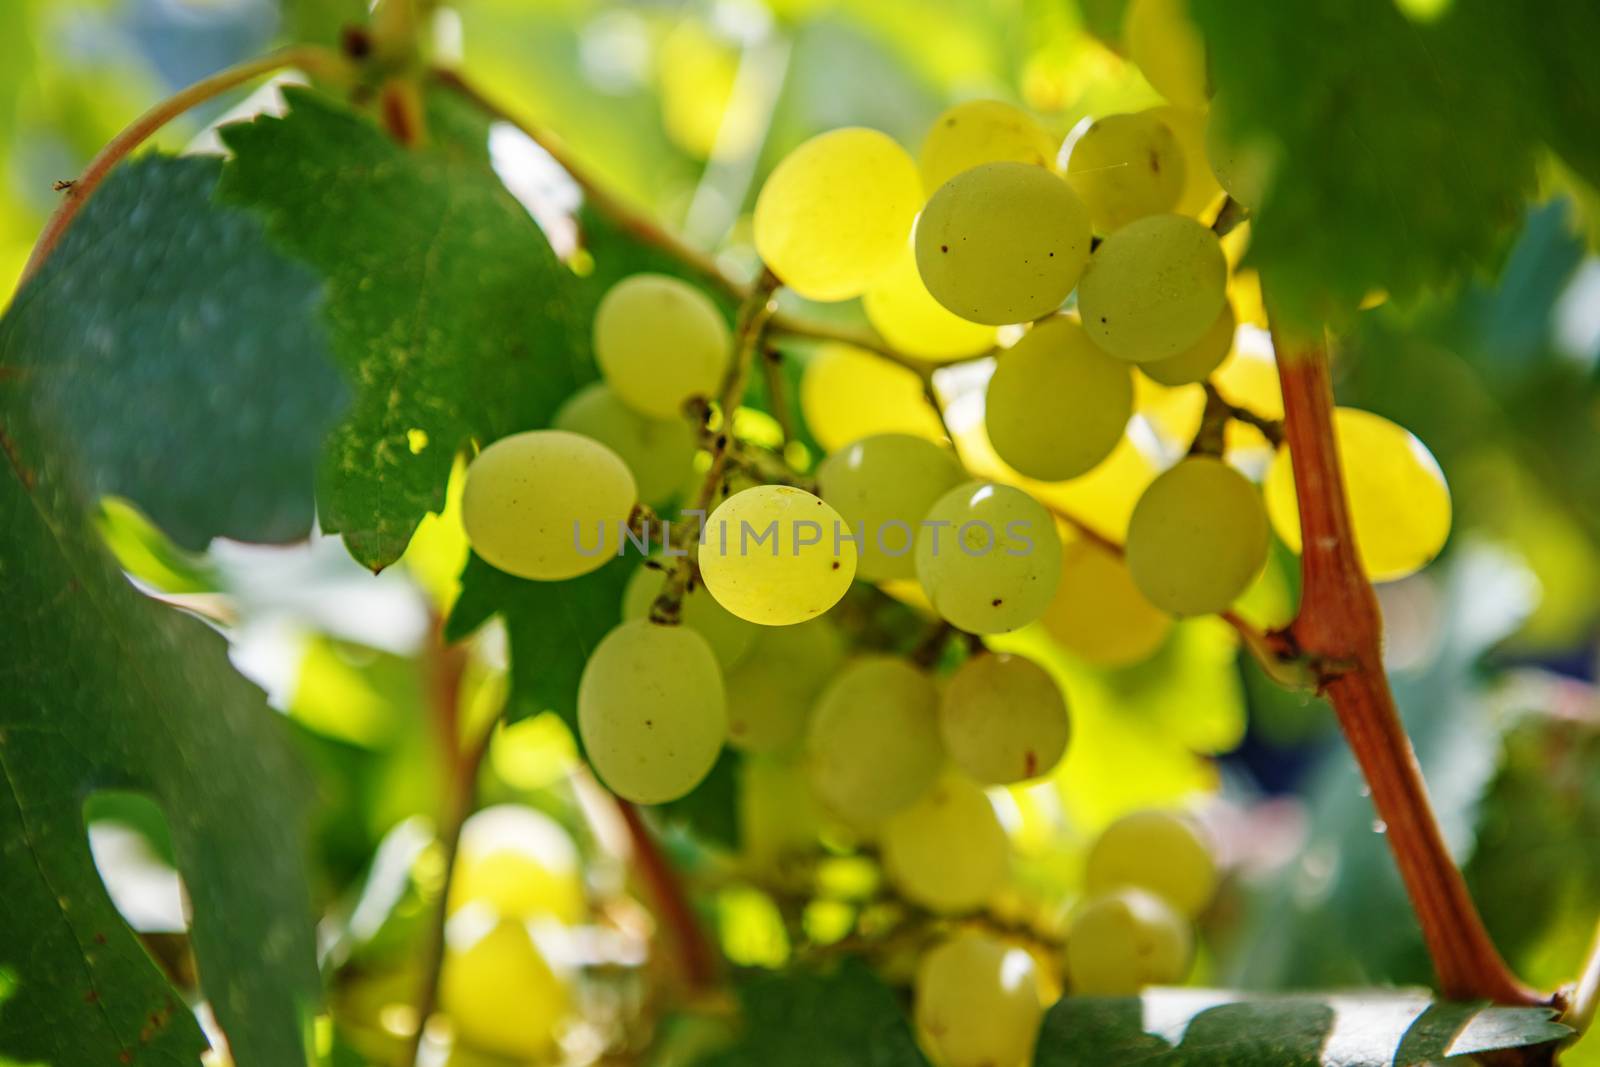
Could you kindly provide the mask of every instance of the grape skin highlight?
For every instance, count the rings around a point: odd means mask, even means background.
[[[1187,975],[1193,955],[1193,934],[1186,920],[1160,898],[1143,890],[1128,888],[1092,899],[1074,918],[1067,941],[1066,970],[1073,994],[1085,996],[1132,996],[1146,985],[1179,983]]]
[[[834,507],[850,528],[861,535],[857,568],[860,577],[874,581],[915,577],[914,550],[919,523],[940,497],[967,478],[965,471],[950,449],[928,440],[906,434],[883,434],[867,437],[829,455],[818,468],[817,479],[822,498]]]
[[[1189,820],[1169,812],[1152,810],[1130,813],[1107,827],[1092,845],[1086,861],[1085,889],[1095,895],[1131,886],[1154,893],[1184,915],[1194,919],[1204,911],[1216,892],[1218,873],[1210,849]]]
[[[549,581],[568,579],[594,571],[613,558],[621,524],[625,523],[638,500],[634,480],[625,463],[614,452],[590,438],[560,430],[540,430],[511,435],[489,445],[469,464],[462,500],[462,522],[474,552],[496,568],[522,578]]]
[[[685,401],[694,396],[713,396],[729,363],[731,335],[718,309],[703,292],[676,278],[655,274],[637,274],[621,280],[608,291],[596,311],[594,327],[595,358],[607,383],[621,400],[636,411],[657,418],[682,418]]]
[[[1132,114],[1113,114],[1094,121],[1073,143],[1067,162],[1067,181],[1089,209],[1096,230],[1106,235],[1143,216],[1175,211],[1184,191],[1187,164],[1174,131],[1149,111]]]
[[[1055,157],[1056,142],[1030,115],[1010,104],[992,100],[974,100],[957,104],[943,112],[932,124],[921,148],[920,164],[924,190],[935,190],[955,176],[982,164],[1005,161],[1048,168]]]
[[[1265,563],[1269,545],[1268,523],[1260,495],[1249,481],[1222,461],[1208,457],[1194,457],[1184,460],[1157,478],[1141,498],[1130,521],[1126,546],[1127,564],[1136,584],[1152,604],[1181,617],[1222,612],[1248,588]]]
[[[1228,268],[1221,246],[1211,229],[1192,219],[1172,213],[1144,217],[1111,234],[1096,251],[1084,273],[1077,298],[1085,329],[1098,346],[1121,359],[1142,363],[1178,356],[1197,342],[1215,322],[1225,303]]]
[[[857,826],[871,826],[913,802],[933,783],[943,758],[937,723],[938,692],[932,681],[922,672],[901,659],[873,655],[848,664],[826,688],[814,709],[806,740],[807,773],[821,802],[838,816]]]
[[[1013,1067],[1030,1062],[1043,1015],[1034,960],[1025,950],[984,934],[964,930],[924,954],[915,978],[915,1020],[921,1037],[941,1067]]]
[[[737,493],[715,509],[707,522],[698,559],[703,583],[720,604],[737,617],[766,626],[792,625],[822,615],[844,595],[856,573],[857,550],[837,512],[820,498],[791,486],[762,485]]]
[[[692,466],[696,448],[695,434],[688,420],[680,414],[670,418],[657,418],[642,414],[624,403],[605,382],[593,382],[569,396],[551,420],[554,428],[594,438],[617,453],[634,476],[640,500],[657,504],[673,496]]]
[[[916,576],[936,611],[954,626],[971,633],[992,634],[1015,630],[1039,618],[1053,597],[1060,577],[1061,547],[1053,516],[1033,498],[1013,487],[987,482],[969,482],[950,491],[931,508],[916,541]]]
[[[1060,688],[1043,667],[1024,657],[1007,653],[979,653],[962,663],[947,682],[940,707],[941,738],[954,763],[981,784],[1010,784],[1049,774],[1061,760],[1069,739],[1068,705]]]

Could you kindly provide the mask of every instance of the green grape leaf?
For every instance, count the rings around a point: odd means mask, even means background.
[[[215,159],[150,157],[120,167],[86,206],[40,276],[19,294],[10,312],[6,374],[25,380],[38,416],[70,439],[89,493],[127,496],[183,547],[202,548],[214,535],[254,541],[289,541],[307,536],[313,518],[312,478],[321,443],[344,406],[347,390],[328,354],[321,321],[321,283],[310,271],[272,250],[260,222],[246,212],[212,202],[222,163]]]
[[[1206,38],[1216,99],[1213,115],[1234,144],[1253,146],[1272,161],[1270,185],[1254,222],[1249,259],[1268,276],[1279,313],[1309,323],[1348,312],[1368,290],[1382,289],[1404,302],[1429,289],[1463,280],[1502,254],[1526,196],[1534,188],[1540,151],[1548,146],[1590,184],[1600,183],[1600,150],[1592,133],[1600,83],[1591,43],[1600,37],[1600,8],[1593,4],[1521,4],[1490,0],[1454,0],[1434,22],[1412,22],[1389,0],[1311,0],[1290,4],[1254,4],[1246,12],[1229,0],[1192,0],[1192,11]]]
[[[332,347],[357,387],[353,410],[334,431],[322,458],[317,499],[322,528],[342,534],[354,558],[376,570],[399,558],[424,513],[441,510],[454,455],[470,444],[545,425],[559,402],[592,374],[572,311],[573,277],[555,258],[540,228],[494,177],[476,162],[402,149],[365,120],[312,93],[290,89],[288,114],[223,128],[222,138],[235,155],[223,172],[222,196],[263,212],[274,240],[325,276]]]
[[[101,227],[113,222],[137,228],[165,207],[120,199],[137,183],[163,173],[183,187],[210,164],[158,162],[139,166],[95,213],[93,204],[0,326],[0,371],[29,367],[0,384],[0,595],[10,614],[0,653],[0,959],[0,1060],[57,1064],[194,1064],[206,1042],[179,989],[173,988],[120,917],[98,875],[86,834],[86,807],[101,790],[145,795],[166,814],[172,850],[192,907],[191,939],[202,987],[240,1067],[276,1067],[307,1062],[310,1017],[320,993],[304,857],[308,785],[286,737],[285,724],[230,667],[223,640],[203,624],[139,594],[100,543],[91,508],[103,472],[94,446],[82,440],[81,413],[52,394],[86,355],[56,350],[64,365],[40,363],[38,324],[65,316],[57,304],[96,290],[96,274],[124,274]],[[193,309],[163,266],[167,256],[145,252],[152,291]],[[254,428],[255,438],[240,447],[264,450],[279,446],[253,404],[228,413]],[[104,321],[102,341],[120,346],[159,339],[136,331],[132,340]],[[231,274],[214,249],[190,252],[222,266],[217,275],[226,287]],[[135,218],[110,220],[104,211],[121,203]],[[159,367],[163,351],[140,349],[140,361]],[[192,226],[172,217],[173,234],[193,234]],[[198,271],[189,277],[195,287],[213,280]]]
[[[698,841],[719,845],[729,849],[738,849],[741,840],[738,808],[740,767],[744,755],[730,747],[724,747],[716,762],[703,780],[688,795],[655,807],[669,825],[678,824],[688,830]]]
[[[1455,1057],[1546,1043],[1570,1036],[1570,1029],[1553,1021],[1553,1010],[1433,1002],[1426,994],[1376,990],[1326,994],[1257,995],[1220,990],[1154,987],[1135,998],[1065,997],[1046,1016],[1037,1046],[1035,1067],[1113,1067],[1136,1064],[1140,1067],[1411,1067]]]
[[[926,1067],[927,1061],[918,1050],[904,1012],[891,990],[862,962],[853,958],[844,960],[831,974],[817,974],[798,971],[757,977],[738,987],[743,1014],[742,1031],[732,1046],[702,1061],[705,1067]]]

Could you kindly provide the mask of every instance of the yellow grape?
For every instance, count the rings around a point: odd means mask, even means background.
[[[723,680],[714,655],[703,637],[685,626],[666,626],[637,619],[619,624],[596,646],[583,670],[578,691],[578,723],[586,753],[597,774],[614,793],[638,803],[653,804],[674,800],[690,792],[709,772],[721,749],[727,730]]]
[[[830,343],[820,346],[804,368],[800,386],[801,411],[815,439],[830,452],[873,434],[904,433],[937,441],[945,438],[942,423],[924,395],[923,383],[913,371],[850,345]]]
[[[1009,864],[1009,844],[995,811],[982,789],[959,775],[947,774],[912,803],[891,815],[884,824],[880,840],[886,875],[904,897],[931,910],[944,913],[960,913],[983,905],[1003,885]]]
[[[1171,387],[1203,381],[1220,366],[1232,348],[1236,323],[1231,306],[1225,300],[1222,311],[1209,329],[1189,349],[1164,359],[1139,364],[1140,371],[1157,383]]]
[[[1206,107],[1209,98],[1206,51],[1203,38],[1191,19],[1187,0],[1133,0],[1125,14],[1124,35],[1129,54],[1153,87],[1172,103],[1198,109]]]
[[[450,889],[449,911],[453,912],[470,903],[483,904],[500,917],[522,919],[550,916],[566,924],[580,923],[585,913],[585,893],[577,850],[567,832],[549,816],[523,805],[505,804],[483,809],[464,822]]]
[[[1132,996],[1146,985],[1177,984],[1187,975],[1193,955],[1193,933],[1187,921],[1160,898],[1142,890],[1129,888],[1091,899],[1074,918],[1067,938],[1066,969],[1071,991],[1076,995],[1115,997]]]
[[[706,587],[724,608],[741,619],[769,626],[791,625],[822,615],[844,595],[856,572],[857,552],[838,513],[818,497],[792,486],[770,485],[743,490],[716,508],[708,519],[697,561]]]
[[[1060,573],[1061,547],[1054,519],[1044,507],[1020,489],[991,482],[969,482],[950,491],[931,508],[917,537],[916,575],[938,614],[955,626],[972,633],[989,634],[1012,631],[1038,619],[1054,596]]]
[[[1069,735],[1068,707],[1064,694],[1048,673],[1031,659],[1008,653],[978,653],[961,664],[946,683],[940,707],[941,738],[955,765],[981,784],[1010,784],[1050,774],[1065,753]]]
[[[1000,355],[986,392],[985,425],[996,454],[1019,474],[1046,481],[1062,481],[1082,475],[1107,458],[1122,437],[1133,410],[1132,376],[1126,364],[1100,351],[1076,321],[1066,316],[1055,316],[1033,327],[1015,346]]]
[[[844,659],[843,639],[836,628],[826,619],[816,619],[793,626],[762,629],[750,653],[727,677],[729,744],[746,752],[768,753],[788,749],[802,738],[812,708],[824,685]]]
[[[1154,605],[1181,617],[1224,611],[1254,580],[1264,564],[1269,546],[1268,524],[1259,492],[1246,478],[1220,460],[1204,456],[1186,459],[1156,478],[1142,497],[1130,522],[1126,547],[1128,567],[1137,586]]]
[[[955,176],[933,193],[916,225],[915,242],[917,268],[929,292],[946,308],[965,319],[991,326],[1029,321],[1056,310],[1073,290],[1088,261],[1091,237],[1088,210],[1064,181],[1043,167],[1011,162],[985,164]]]
[[[1432,560],[1444,546],[1451,527],[1452,507],[1449,490],[1439,465],[1420,440],[1404,428],[1376,414],[1342,406],[1334,411],[1334,426],[1357,548],[1368,577],[1374,581],[1391,581],[1416,572]],[[1293,551],[1301,551],[1302,537],[1290,452],[1286,447],[1277,454],[1264,485],[1265,503],[1275,531]]]
[[[682,418],[684,403],[692,396],[714,396],[730,359],[730,332],[719,311],[707,295],[680,279],[658,274],[638,274],[622,279],[607,292],[597,308],[594,326],[594,356],[607,383],[622,401],[640,413],[658,418]]]
[[[444,961],[440,981],[440,1005],[451,1017],[460,1041],[475,1049],[520,1061],[540,1059],[554,1054],[556,1028],[572,1010],[569,988],[552,970],[520,920],[505,919],[481,931],[480,936],[464,945],[451,944]],[[462,915],[453,924],[452,935],[460,929],[459,919],[481,917]]]
[[[922,146],[920,160],[924,190],[935,190],[957,175],[982,164],[1006,161],[1049,168],[1056,154],[1056,142],[1030,115],[1013,105],[993,100],[972,100],[955,105],[942,113],[931,126]]]
[[[704,637],[722,668],[731,668],[743,659],[760,631],[756,626],[728,613],[704,587],[698,586],[686,592],[681,603],[681,623]],[[647,619],[655,601],[662,591],[666,580],[666,572],[641,565],[632,574],[625,588],[621,608],[622,620]]]
[[[859,535],[857,572],[860,577],[875,581],[915,576],[914,547],[920,522],[936,501],[968,477],[951,449],[924,438],[903,434],[881,434],[867,437],[829,455],[817,469],[818,486],[824,500],[834,507],[848,526]]]
[[[1073,141],[1067,161],[1066,179],[1088,208],[1096,230],[1106,235],[1143,216],[1175,211],[1185,188],[1186,161],[1174,131],[1148,110],[1140,113],[1108,115],[1095,121]]]
[[[1209,212],[1224,193],[1211,169],[1206,149],[1206,135],[1207,117],[1205,111],[1169,104],[1149,109],[1145,112],[1165,123],[1177,139],[1185,162],[1185,180],[1183,192],[1174,211],[1196,218]]]
[[[836,301],[858,296],[892,267],[906,240],[922,198],[922,188],[915,164],[901,146],[877,130],[844,127],[813,137],[789,153],[770,174],[757,197],[754,213],[754,242],[763,261],[791,290],[818,301]]]
[[[621,529],[638,501],[634,480],[624,461],[610,449],[588,437],[559,430],[539,430],[510,435],[489,445],[469,464],[462,502],[462,521],[473,550],[489,564],[519,577],[540,580],[564,580],[594,571],[614,556]]]
[[[1095,895],[1127,887],[1141,888],[1157,895],[1182,914],[1194,919],[1211,903],[1219,879],[1210,848],[1191,822],[1180,815],[1158,810],[1144,810],[1127,815],[1107,827],[1091,846],[1086,863],[1086,891]]]
[[[1173,618],[1153,605],[1139,590],[1122,559],[1085,538],[1069,540],[1063,550],[1062,573],[1057,593],[1041,620],[1045,629],[1061,646],[1099,667],[1118,667],[1140,662],[1152,656],[1167,638]]]
[[[652,503],[661,503],[676,493],[692,466],[696,450],[695,432],[687,419],[680,414],[666,419],[642,414],[623,402],[607,384],[597,381],[582,388],[567,399],[552,418],[553,428],[591,437],[615,451],[633,474],[640,499]]]
[[[932,361],[948,361],[978,354],[993,346],[996,339],[995,328],[965,320],[945,308],[928,291],[917,269],[914,250],[908,241],[892,268],[863,294],[863,309],[870,323],[890,346],[902,352]]]
[[[926,953],[918,966],[915,982],[915,1018],[918,1031],[939,1067],[1017,1067],[1030,1062],[1043,1014],[1035,964],[1028,952],[983,933],[963,930]]]
[[[1092,256],[1079,287],[1079,308],[1086,331],[1102,349],[1125,360],[1142,363],[1177,356],[1196,343],[1215,322],[1225,303],[1227,264],[1215,234],[1196,220],[1171,213],[1144,217],[1109,235]]]
[[[915,801],[936,779],[943,756],[937,726],[938,691],[926,674],[901,659],[873,655],[848,664],[825,689],[813,712],[806,736],[806,756],[809,778],[821,802],[839,816],[856,825],[872,825]]]

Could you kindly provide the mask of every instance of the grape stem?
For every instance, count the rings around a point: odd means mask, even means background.
[[[613,798],[628,833],[633,852],[634,868],[647,887],[658,919],[672,937],[685,982],[691,990],[704,990],[716,985],[719,970],[717,956],[700,925],[674,868],[663,852],[636,805],[620,797]]]
[[[1366,780],[1417,917],[1444,995],[1455,1000],[1485,999],[1504,1004],[1550,1004],[1513,975],[1492,942],[1444,843],[1412,745],[1402,726],[1381,660],[1381,618],[1376,598],[1358,557],[1333,427],[1333,398],[1326,347],[1322,340],[1293,336],[1274,324],[1273,334],[1286,413],[1285,428],[1301,515],[1303,594],[1299,611],[1286,634],[1315,667],[1317,687],[1331,701],[1348,742]]]

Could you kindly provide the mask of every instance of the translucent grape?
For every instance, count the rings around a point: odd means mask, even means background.
[[[1193,934],[1187,921],[1160,898],[1147,892],[1129,888],[1095,898],[1077,914],[1070,929],[1066,949],[1066,971],[1072,993],[1085,996],[1131,996],[1147,985],[1179,983],[1188,974],[1193,952]]]
[[[857,825],[872,825],[912,803],[933,784],[943,757],[937,725],[938,692],[927,675],[900,659],[874,655],[847,665],[825,689],[813,712],[806,739],[807,772],[818,796],[832,812]]]
[[[865,128],[842,128],[818,135],[798,146],[773,170],[759,193],[754,210],[754,242],[763,262],[791,289],[812,300],[835,301],[858,296],[892,266],[904,245],[923,195],[916,167],[907,153],[886,134]]]
[[[1175,211],[1185,188],[1187,163],[1174,131],[1149,111],[1137,113],[1108,115],[1093,122],[1073,143],[1067,161],[1067,180],[1089,210],[1095,229],[1107,235],[1134,220],[1152,214]]]
[[[958,628],[974,633],[990,634],[1012,631],[1039,618],[1053,597],[1060,574],[1061,546],[1052,515],[1029,495],[1012,487],[989,482],[969,482],[948,492],[930,510],[917,537],[916,574],[937,613]]]
[[[965,320],[945,308],[928,291],[917,269],[914,251],[908,242],[893,267],[863,295],[863,308],[869,321],[886,342],[899,351],[931,361],[953,360],[977,354],[995,345],[995,328]]]
[[[915,1020],[922,1039],[940,1067],[1013,1067],[1030,1062],[1043,1014],[1034,961],[1026,951],[979,932],[959,932],[922,956],[915,979]]]
[[[1217,886],[1217,870],[1210,849],[1193,824],[1182,816],[1159,810],[1144,810],[1127,815],[1107,827],[1091,846],[1086,863],[1086,890],[1096,895],[1131,886],[1148,890],[1188,917],[1197,917],[1209,905]]]
[[[722,668],[730,668],[742,660],[760,632],[759,628],[731,614],[704,588],[698,586],[686,592],[681,603],[681,623],[705,638]],[[624,620],[646,619],[662,591],[667,577],[664,571],[640,565],[632,574],[625,589],[620,613]]]
[[[837,512],[818,497],[797,488],[773,484],[744,490],[717,507],[708,519],[698,561],[705,587],[730,613],[748,621],[771,626],[791,625],[822,615],[844,595],[855,575],[858,552]]]
[[[564,402],[552,420],[554,428],[591,437],[615,451],[632,472],[641,501],[660,503],[674,495],[691,469],[696,449],[695,433],[688,420],[680,414],[670,418],[657,418],[642,414],[625,404],[605,382],[595,382],[581,388]]]
[[[1259,492],[1242,475],[1218,459],[1194,456],[1181,462],[1157,478],[1142,496],[1130,522],[1126,547],[1127,565],[1138,588],[1156,606],[1179,616],[1222,612],[1250,585],[1265,563],[1269,543],[1268,524]]]
[[[489,564],[521,578],[560,581],[596,570],[614,556],[621,529],[638,501],[634,480],[624,461],[608,448],[590,438],[554,429],[513,434],[488,445],[469,465],[462,501],[462,521],[473,550]]]
[[[1166,124],[1178,140],[1185,163],[1185,178],[1184,189],[1175,209],[1176,213],[1196,217],[1210,211],[1224,192],[1212,171],[1206,149],[1206,112],[1177,105],[1168,104],[1149,109],[1146,113],[1154,116]]]
[[[1139,364],[1140,371],[1158,383],[1169,386],[1176,386],[1202,381],[1220,366],[1232,347],[1236,325],[1235,317],[1230,304],[1224,302],[1222,311],[1213,324],[1194,345],[1179,354],[1163,359]]]
[[[822,498],[836,509],[846,524],[859,534],[857,573],[863,578],[876,581],[915,576],[914,546],[920,522],[937,500],[968,477],[951,449],[926,439],[903,434],[881,434],[864,438],[828,456],[818,468],[817,477]]]
[[[814,703],[844,657],[843,639],[835,627],[823,618],[795,625],[762,630],[751,652],[727,677],[729,744],[748,752],[768,753],[786,750],[802,739]]]
[[[714,396],[730,359],[731,336],[725,321],[708,296],[678,278],[655,274],[637,274],[621,280],[608,291],[598,306],[594,326],[595,358],[607,383],[622,401],[640,413],[659,418],[682,418],[684,404],[691,396]]]
[[[485,916],[460,916],[452,921],[450,949],[443,963],[439,990],[441,1007],[450,1015],[460,1041],[476,1049],[520,1061],[538,1060],[554,1054],[556,1028],[573,1008],[567,985],[555,974],[520,921],[507,919],[490,926]],[[472,919],[469,938],[460,934],[464,918]]]
[[[550,817],[523,805],[505,804],[480,810],[463,824],[454,873],[450,882],[450,911],[471,903],[483,904],[499,916],[522,919],[550,916],[566,924],[580,923],[585,913],[585,894],[577,850],[567,832]]]
[[[578,694],[578,724],[587,755],[597,774],[615,794],[638,803],[662,803],[686,795],[706,776],[720,752],[727,729],[723,680],[715,658],[704,637],[684,626],[664,626],[637,619],[617,625],[593,650],[582,674]]]
[[[1110,235],[1096,251],[1084,273],[1077,298],[1085,328],[1098,346],[1122,359],[1142,363],[1178,356],[1196,343],[1215,322],[1224,305],[1228,266],[1214,232],[1195,220],[1172,213],[1141,218]]]
[[[1088,259],[1091,237],[1088,211],[1066,183],[1045,168],[1019,163],[989,163],[957,175],[938,189],[927,204],[916,227],[915,243],[917,268],[929,292],[946,308],[969,321],[997,325],[1029,321],[1056,310],[1075,287]]]
[[[1452,508],[1449,490],[1439,465],[1419,439],[1397,424],[1367,411],[1340,407],[1334,411],[1334,426],[1357,548],[1367,575],[1374,581],[1389,581],[1414,573],[1431,561],[1444,546],[1451,526]],[[1290,451],[1283,448],[1275,458],[1264,485],[1266,506],[1277,534],[1297,553],[1301,550],[1302,539]]]
[[[978,786],[957,774],[945,775],[915,801],[891,815],[884,824],[880,841],[886,875],[904,897],[933,911],[953,914],[980,907],[1004,882],[1009,863],[1009,842],[990,802]]]
[[[1057,142],[1030,115],[1013,105],[993,100],[973,100],[958,104],[946,110],[934,121],[922,145],[920,163],[923,186],[928,191],[935,190],[955,176],[982,164],[1006,161],[1048,168],[1055,157]]]
[[[1061,577],[1057,592],[1041,621],[1048,633],[1065,648],[1096,666],[1119,667],[1143,661],[1160,649],[1172,626],[1171,616],[1152,605],[1138,588],[1122,559],[1087,539],[1073,539],[1064,546]]]
[[[1125,14],[1124,35],[1129,54],[1153,87],[1172,103],[1191,108],[1204,108],[1208,101],[1207,61],[1204,40],[1191,19],[1187,0],[1133,0]]]
[[[1055,316],[1033,327],[1015,346],[1001,354],[986,392],[985,425],[996,454],[1008,465],[1025,476],[1046,481],[1063,481],[1086,473],[1108,457],[1122,437],[1133,410],[1133,385],[1129,368],[1094,345],[1077,322],[1065,316]]]
[[[815,438],[826,450],[837,450],[861,438],[882,433],[905,433],[938,441],[944,438],[943,424],[925,397],[922,381],[913,371],[846,344],[826,344],[806,364],[799,388],[802,415]]]
[[[1009,784],[1049,774],[1063,757],[1069,737],[1068,709],[1064,695],[1051,676],[1032,660],[1009,653],[980,653],[963,662],[946,683],[940,707],[941,738],[954,763],[975,781],[985,784]]]

